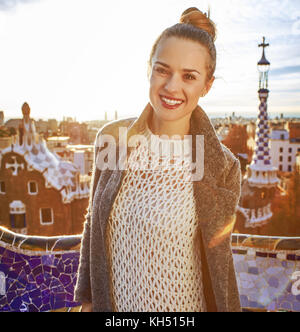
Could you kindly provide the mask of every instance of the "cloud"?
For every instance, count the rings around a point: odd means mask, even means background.
[[[41,0],[0,0],[0,11],[5,11],[13,9],[20,4],[26,4],[39,1]]]
[[[271,75],[277,76],[282,75],[297,73],[300,73],[300,66],[288,66],[284,67],[275,69],[272,70]]]

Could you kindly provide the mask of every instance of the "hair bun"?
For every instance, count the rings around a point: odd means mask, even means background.
[[[190,24],[194,26],[207,32],[212,38],[214,42],[216,38],[216,28],[214,22],[208,17],[206,13],[202,13],[199,9],[195,7],[193,7],[186,9],[182,14],[180,19],[180,23]]]

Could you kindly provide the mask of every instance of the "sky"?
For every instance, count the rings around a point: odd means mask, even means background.
[[[216,80],[212,89],[199,103],[209,115],[219,114],[225,116],[234,112],[238,115],[254,115],[259,111],[257,62],[261,59],[262,51],[258,46],[264,35],[270,46],[266,50],[266,57],[271,63],[269,78],[270,94],[268,104],[270,114],[279,113],[300,115],[300,0],[206,0],[202,1],[180,0],[39,0],[0,0],[0,110],[4,111],[5,119],[21,117],[21,106],[26,100],[31,108],[31,115],[35,120],[53,118],[62,120],[63,116],[76,118],[77,121],[102,120],[106,111],[109,119],[113,119],[116,110],[120,118],[138,116],[148,102],[149,83],[147,77],[147,63],[152,46],[155,40],[164,29],[178,22],[181,14],[188,7],[195,6],[205,12],[210,5],[211,9],[211,18],[216,24],[218,32],[216,44],[217,58]]]

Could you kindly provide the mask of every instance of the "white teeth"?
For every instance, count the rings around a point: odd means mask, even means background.
[[[178,101],[172,100],[162,97],[162,100],[166,103],[171,105],[175,105],[183,103],[181,102],[183,101]]]

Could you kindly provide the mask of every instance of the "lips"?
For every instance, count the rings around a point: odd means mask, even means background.
[[[166,96],[164,95],[160,95],[160,99],[163,106],[164,107],[168,109],[176,109],[181,106],[184,102],[184,100],[171,97]]]

